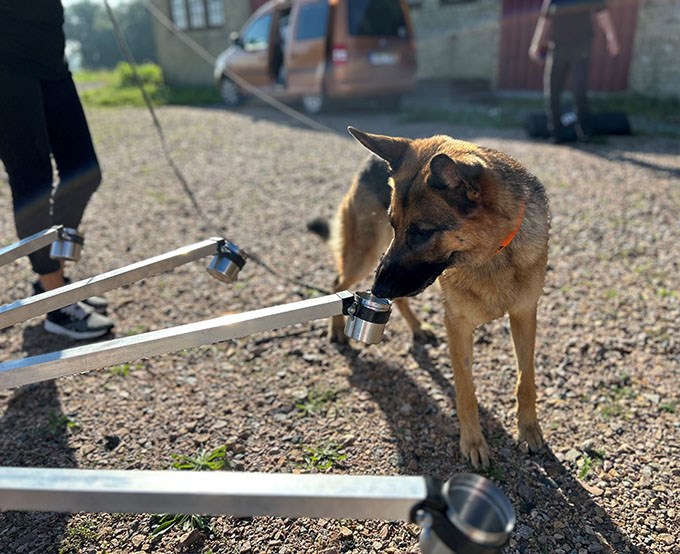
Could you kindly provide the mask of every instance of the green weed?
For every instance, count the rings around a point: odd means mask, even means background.
[[[125,377],[129,375],[130,369],[130,364],[128,363],[112,366],[109,368],[109,372],[112,376],[121,377]]]
[[[334,391],[328,390],[311,390],[303,400],[295,404],[295,408],[304,416],[309,416],[317,414],[325,410],[325,405],[330,401],[335,400],[337,395]]]
[[[211,471],[228,470],[232,467],[228,455],[228,445],[223,445],[211,451],[203,449],[195,456],[175,454],[170,455],[175,460],[171,465],[172,469],[194,471]],[[210,517],[196,514],[156,514],[151,517],[151,529],[150,538],[155,541],[173,528],[179,528],[184,531],[195,530],[209,533],[213,532],[210,526]]]
[[[329,470],[335,466],[341,466],[343,461],[347,458],[346,454],[342,453],[342,446],[332,441],[324,445],[315,447],[304,447],[303,462],[301,465],[306,469],[324,472]]]
[[[58,414],[54,412],[50,412],[48,419],[48,427],[50,434],[55,435],[60,434],[67,429],[78,427],[78,424],[67,416],[63,414]]]
[[[98,525],[92,521],[86,521],[76,525],[68,526],[57,554],[78,554],[86,550],[86,546],[91,546],[97,538]]]
[[[172,465],[172,469],[198,471],[206,471],[229,470],[232,466],[227,454],[228,449],[227,445],[223,445],[211,451],[202,450],[197,456],[191,456],[176,454],[171,454],[171,457],[176,460]]]
[[[489,479],[503,484],[506,480],[505,470],[500,466],[495,465],[491,465],[485,469],[481,471],[481,475]]]
[[[184,531],[197,529],[204,532],[211,533],[210,522],[210,517],[193,514],[159,514],[151,516],[151,528],[150,539],[156,540],[169,531],[174,528],[178,528]]]
[[[604,459],[604,451],[590,450],[586,453],[584,453],[583,459],[583,463],[580,468],[578,476],[581,480],[585,479],[585,478],[596,465],[601,465]]]

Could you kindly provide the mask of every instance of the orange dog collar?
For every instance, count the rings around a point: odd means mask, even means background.
[[[523,221],[525,210],[525,204],[523,201],[520,206],[520,211],[517,223],[515,227],[509,235],[503,240],[501,244],[496,251],[496,255],[499,253],[510,244],[515,237],[519,230]]]

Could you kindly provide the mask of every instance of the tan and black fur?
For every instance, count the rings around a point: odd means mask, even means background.
[[[416,295],[438,279],[445,310],[445,320],[456,391],[456,406],[460,427],[460,449],[474,467],[488,465],[489,451],[481,430],[472,375],[473,332],[477,326],[508,314],[517,365],[517,420],[520,440],[525,440],[532,451],[538,449],[543,441],[535,406],[534,358],[537,303],[542,293],[548,254],[549,207],[542,184],[516,160],[504,153],[445,136],[415,139],[368,134],[350,127],[349,131],[357,140],[387,164],[382,175],[365,169],[378,162],[374,157],[355,177],[339,208],[330,239],[339,274],[335,290],[348,288],[369,274],[387,247],[378,267],[372,290],[376,296],[394,299],[416,337],[423,335],[423,326],[409,308],[406,297]],[[342,340],[342,319],[337,317],[331,324],[331,339]],[[379,182],[389,185],[390,199],[388,209]]]

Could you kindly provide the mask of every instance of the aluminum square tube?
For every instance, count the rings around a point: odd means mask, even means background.
[[[201,472],[27,468],[0,467],[0,510],[130,513],[197,513],[209,515],[305,517],[376,519],[409,521],[411,509],[428,495],[425,478],[417,476],[371,476],[308,474],[277,474],[234,472]]]
[[[219,245],[225,240],[220,238],[210,238],[148,259],[49,291],[0,306],[0,329],[4,328],[54,310],[67,306],[76,302],[132,283],[153,275],[159,274],[206,256],[217,254]]]
[[[128,362],[144,357],[148,357],[227,340],[291,325],[343,314],[343,302],[354,297],[348,290],[322,297],[235,314],[175,327],[73,348],[6,362],[0,364],[0,389],[6,389]]]
[[[59,239],[60,230],[64,227],[59,225],[44,230],[0,249],[0,266],[5,265],[15,260],[32,253],[45,246],[49,245]]]

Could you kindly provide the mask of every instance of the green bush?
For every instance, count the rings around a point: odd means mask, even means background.
[[[162,69],[158,65],[150,63],[146,63],[136,66],[136,72],[139,79],[143,84],[158,87],[162,87],[164,83],[164,79]],[[138,86],[133,70],[131,65],[125,62],[119,62],[114,71],[116,78],[116,83],[119,88],[131,87]]]

